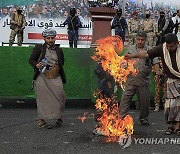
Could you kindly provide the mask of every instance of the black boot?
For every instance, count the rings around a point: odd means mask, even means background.
[[[69,41],[69,45],[72,49],[73,47],[73,41]]]
[[[74,43],[74,48],[77,48],[77,40],[75,40]]]

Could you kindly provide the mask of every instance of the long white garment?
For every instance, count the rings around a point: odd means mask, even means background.
[[[66,98],[66,96],[63,87],[62,81],[60,75],[55,78],[51,79],[47,79],[44,74],[41,73],[37,78],[35,82],[35,89],[37,106],[38,114],[38,119],[62,119],[62,112],[63,114]]]

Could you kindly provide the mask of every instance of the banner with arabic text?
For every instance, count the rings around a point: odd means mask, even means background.
[[[67,26],[63,25],[64,19],[58,19],[60,20],[54,19],[41,19],[31,18],[33,19],[28,19],[26,22],[26,27],[24,31],[24,42],[22,43],[42,43],[44,42],[43,38],[41,34],[44,29],[51,28],[55,29],[57,31],[56,42],[57,43],[61,44],[62,47],[64,47],[68,46],[68,41]],[[79,29],[79,36],[78,45],[82,45],[84,47],[89,47],[91,43],[92,37],[92,22],[89,20],[84,20],[82,27],[82,28]],[[0,37],[0,42],[8,43],[9,42],[10,30],[10,19],[9,17],[1,19],[0,22],[0,32],[2,37]]]

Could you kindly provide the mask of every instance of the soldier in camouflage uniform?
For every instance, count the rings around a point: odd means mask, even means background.
[[[18,47],[19,46],[21,46],[23,41],[23,32],[25,28],[26,22],[24,15],[22,15],[22,8],[18,7],[17,10],[17,12],[13,13],[12,17],[11,15],[10,26],[11,32],[9,42],[9,46],[12,46],[14,42],[16,34],[17,36]]]
[[[157,112],[159,111],[160,101],[161,103],[160,97],[161,99],[161,92],[163,97],[162,100],[163,105],[165,101],[166,85],[166,80],[163,70],[161,58],[157,57],[158,60],[154,60],[158,63],[154,63],[153,69],[152,69],[154,73],[155,90],[154,93],[154,101],[155,107],[154,111]]]
[[[154,37],[156,36],[157,32],[157,28],[155,20],[150,18],[150,12],[146,12],[146,18],[142,23],[142,31],[146,32],[147,36],[147,42],[146,42],[148,46],[149,46],[153,47],[154,45]]]
[[[131,45],[135,44],[136,37],[137,33],[140,29],[141,22],[140,19],[138,19],[137,15],[138,17],[138,12],[134,11],[136,12],[133,12],[133,17],[129,19],[128,24],[129,38],[128,37],[129,41],[130,46]]]

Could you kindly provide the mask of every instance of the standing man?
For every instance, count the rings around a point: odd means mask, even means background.
[[[26,22],[24,15],[22,13],[22,9],[23,8],[19,7],[17,8],[17,12],[13,13],[12,17],[11,15],[10,26],[11,32],[9,42],[9,46],[12,46],[15,40],[15,36],[17,35],[17,38],[18,46],[22,46],[23,38],[23,33],[25,28]]]
[[[140,30],[140,27],[141,23],[139,18],[138,20],[138,12],[136,11],[133,12],[133,17],[129,19],[128,24],[129,39],[129,43],[130,45],[134,45],[136,43],[135,39],[136,41],[136,36],[139,30]]]
[[[157,32],[156,24],[155,20],[150,18],[150,12],[146,12],[145,20],[143,21],[142,26],[142,31],[146,32],[147,36],[147,42],[146,42],[148,46],[153,47],[154,45],[154,37],[156,36]]]
[[[158,34],[157,32],[158,39],[156,45],[163,44],[165,42],[165,38],[168,33],[169,33],[168,28],[169,24],[169,20],[165,17],[165,12],[164,11],[160,11],[160,18],[158,20]]]
[[[177,36],[174,34],[168,34],[166,38],[165,43],[156,47],[151,50],[145,51],[140,53],[130,54],[125,55],[125,59],[136,58],[150,58],[161,57],[164,71],[167,77],[167,93],[165,103],[165,109],[164,114],[165,112],[165,118],[168,125],[168,129],[166,130],[165,134],[169,135],[175,133],[180,136],[180,59],[180,47]]]
[[[68,25],[68,36],[70,48],[71,47],[77,48],[78,34],[78,30],[82,25],[80,20],[78,16],[76,16],[76,10],[75,8],[71,8],[70,11],[70,16],[64,21],[64,25]]]
[[[123,17],[122,16],[122,9],[118,9],[120,10],[117,10],[117,12],[114,18],[113,19],[112,25],[111,28],[114,29],[115,29],[115,35],[116,35],[120,36],[124,43],[125,39],[126,30],[128,27],[128,26],[125,18]]]
[[[178,8],[177,13],[175,17],[172,17],[172,22],[173,20],[174,26],[173,33],[177,35],[179,41],[180,39],[180,8],[179,10]]]
[[[66,98],[63,86],[63,82],[65,85],[66,81],[64,70],[63,68],[64,62],[64,57],[62,49],[57,45],[55,43],[56,31],[52,29],[47,29],[43,31],[42,35],[44,38],[45,43],[43,45],[39,44],[36,45],[30,57],[29,62],[35,70],[34,81],[37,105],[38,115],[38,127],[42,128],[44,127],[49,129],[52,127],[46,123],[44,119],[56,119],[56,126],[60,127],[62,124],[62,112],[63,114]]]
[[[151,64],[151,60],[148,58],[144,58],[142,59],[133,59],[137,61],[136,62],[134,65],[138,72],[135,76],[131,74],[129,75],[125,84],[125,89],[122,94],[120,105],[120,112],[123,119],[128,113],[129,107],[132,100],[132,99],[136,92],[137,94],[140,105],[140,112],[139,121],[140,121],[142,125],[149,125],[148,120],[149,111],[150,101],[150,82]],[[126,52],[127,54],[138,53],[142,52],[144,50],[148,50],[151,48],[150,47],[145,45],[146,43],[147,34],[144,32],[138,32],[136,38],[136,44],[134,45],[129,46],[129,47]]]
[[[154,75],[155,90],[154,91],[154,103],[155,107],[154,111],[157,112],[159,111],[159,109],[161,101],[161,93],[162,95],[162,102],[164,106],[165,100],[166,84],[166,77],[163,70],[162,61],[160,57],[158,57],[154,59],[158,59],[157,60],[152,69],[153,69]]]

